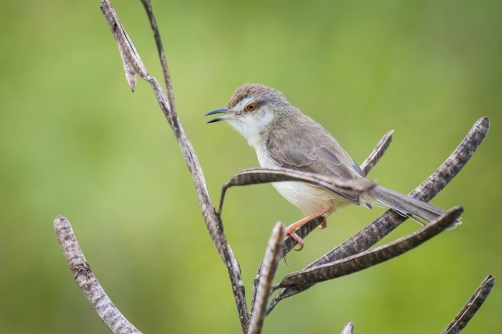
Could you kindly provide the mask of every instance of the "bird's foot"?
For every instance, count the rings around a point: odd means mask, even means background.
[[[303,225],[309,221],[317,217],[321,216],[322,220],[321,227],[325,228],[327,225],[326,221],[326,217],[322,216],[331,210],[332,208],[325,207],[319,210],[300,220],[286,227],[285,232],[286,235],[290,235],[293,239],[297,241],[300,247],[299,249],[294,249],[297,251],[301,251],[303,248],[305,243],[301,237],[297,235],[295,231]]]
[[[295,251],[301,251],[303,248],[305,244],[302,238],[296,234],[295,229],[295,224],[292,224],[285,229],[285,233],[286,235],[290,235],[293,239],[297,241],[300,247],[299,249],[295,249]]]

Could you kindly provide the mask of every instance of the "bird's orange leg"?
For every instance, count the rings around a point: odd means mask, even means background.
[[[326,207],[322,209],[317,211],[302,219],[286,227],[285,232],[286,235],[291,235],[291,237],[297,241],[300,246],[300,248],[296,251],[299,251],[303,249],[304,245],[304,241],[297,235],[295,231],[303,225],[309,221],[326,213],[330,211],[332,209],[330,208],[326,208]],[[326,220],[324,216],[323,218],[323,222],[321,226],[325,227],[325,224]]]

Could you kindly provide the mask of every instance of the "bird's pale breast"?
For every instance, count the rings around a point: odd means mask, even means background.
[[[285,181],[281,182],[276,182],[272,183],[275,189],[287,200],[299,208],[304,214],[308,215],[322,209],[327,207],[332,209],[329,213],[334,211],[338,208],[350,204],[350,202],[343,198],[321,187],[302,182],[292,181]],[[280,167],[275,162],[268,154],[266,150],[259,147],[255,147],[260,165],[267,168],[276,168]]]

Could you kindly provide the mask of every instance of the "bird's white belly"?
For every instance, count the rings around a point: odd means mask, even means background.
[[[276,182],[272,183],[275,189],[287,200],[291,203],[298,207],[301,211],[308,215],[323,208],[326,204],[322,197],[319,197],[320,193],[324,191],[320,189],[316,189],[311,185],[303,182],[291,181],[284,181],[282,182]]]
[[[283,181],[281,182],[273,182],[272,184],[277,191],[287,200],[299,208],[304,214],[308,215],[324,208],[328,208],[332,209],[328,214],[334,211],[337,207],[345,205],[349,203],[348,201],[330,191],[318,186],[303,182],[295,181]],[[279,167],[266,151],[258,149],[255,147],[260,165],[267,168],[279,168]]]

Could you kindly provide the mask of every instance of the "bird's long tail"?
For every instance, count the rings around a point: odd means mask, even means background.
[[[377,186],[371,190],[372,194],[377,198],[377,202],[389,207],[405,217],[417,216],[429,222],[434,220],[443,214],[445,210],[429,204],[425,202],[380,186]],[[462,223],[458,220],[448,228],[451,229]]]

